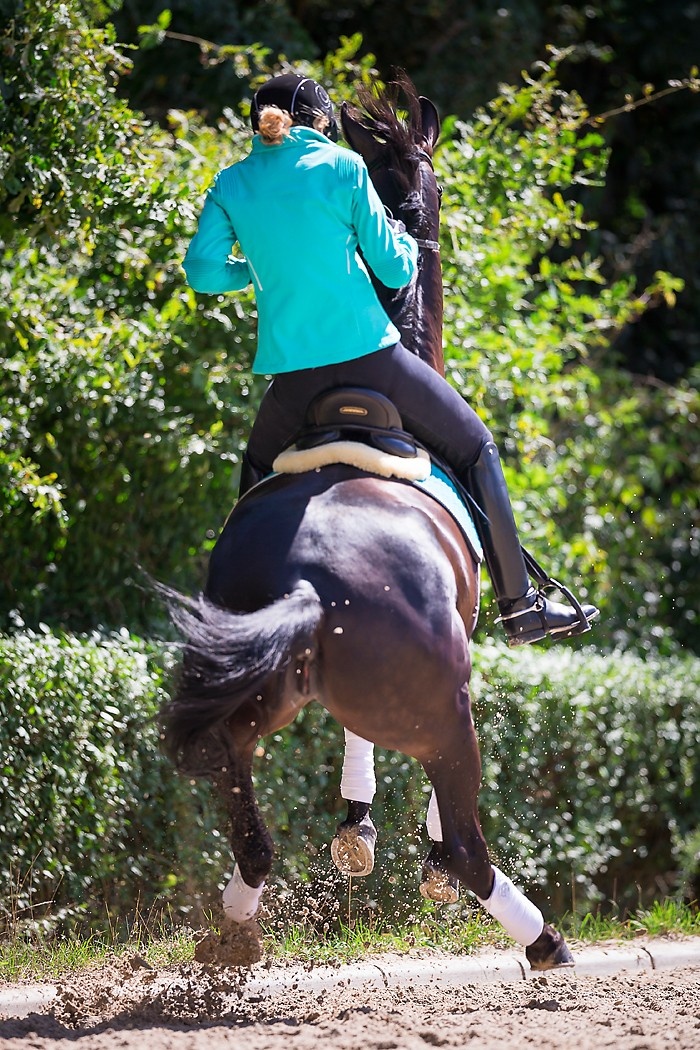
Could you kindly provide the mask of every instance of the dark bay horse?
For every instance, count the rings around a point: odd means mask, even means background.
[[[525,947],[531,966],[544,969],[572,963],[562,936],[543,921],[534,906],[491,865],[476,811],[482,766],[469,702],[470,642],[479,609],[478,565],[452,517],[427,494],[402,481],[380,478],[340,463],[304,474],[274,476],[248,493],[233,510],[212,553],[204,594],[193,600],[169,592],[172,615],[185,640],[177,692],[162,711],[166,747],[181,771],[210,776],[229,813],[236,870],[223,898],[233,932],[253,918],[273,857],[273,846],[257,805],[251,777],[253,752],[261,738],[289,725],[304,706],[316,700],[344,727],[383,748],[399,751],[420,761],[436,792],[444,841],[433,845],[431,863],[461,880]],[[383,202],[417,240],[420,248],[418,278],[400,293],[377,289],[406,346],[442,372],[442,283],[438,241],[440,194],[431,162],[440,120],[430,100],[418,98],[409,82],[399,82],[409,116],[398,117],[398,89],[379,97],[362,96],[362,109],[343,107],[342,124],[347,143],[364,157]],[[513,908],[531,916],[524,924],[512,919]]]

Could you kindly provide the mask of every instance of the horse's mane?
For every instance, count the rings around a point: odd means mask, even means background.
[[[370,173],[386,208],[393,208],[393,217],[402,221],[408,233],[425,246],[438,239],[439,190],[433,176],[424,171],[432,153],[423,125],[423,104],[410,78],[402,71],[397,71],[388,85],[381,92],[360,86],[357,91],[357,106],[347,106],[348,117],[372,136],[376,148],[366,150]],[[399,289],[388,289],[372,275],[374,285],[382,305],[401,333],[404,345],[442,371],[441,327],[442,321],[442,286],[439,257],[430,254],[419,269],[420,276]]]
[[[418,156],[413,128],[421,132],[422,118],[419,97],[415,87],[406,72],[396,71],[391,82],[378,92],[360,84],[357,89],[358,106],[349,106],[353,118],[372,131],[374,135],[385,143],[388,154],[388,165],[405,183],[406,191],[410,188]],[[402,119],[398,113],[403,109],[406,113],[406,120]]]

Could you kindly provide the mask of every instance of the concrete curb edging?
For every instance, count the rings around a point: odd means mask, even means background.
[[[252,976],[241,988],[244,998],[266,997],[291,991],[319,993],[332,987],[356,990],[382,990],[401,987],[430,985],[446,987],[476,982],[503,982],[522,981],[525,975],[525,969],[516,958],[504,954],[499,955],[452,959],[435,958],[419,960],[393,958],[381,958],[371,962],[343,965],[337,968],[318,966],[309,971],[286,971],[277,974],[268,972],[266,976]]]
[[[700,937],[681,941],[660,940],[601,948],[582,948],[575,951],[575,966],[558,971],[531,971],[525,959],[506,952],[475,956],[417,959],[394,957],[379,957],[369,962],[345,964],[338,967],[318,966],[308,969],[287,967],[267,970],[258,965],[254,968],[249,979],[240,985],[238,993],[243,999],[260,1000],[295,992],[318,994],[331,988],[343,988],[361,991],[375,991],[432,985],[437,988],[460,987],[471,983],[527,981],[555,974],[559,976],[592,977],[609,976],[625,971],[640,972],[700,965]],[[0,987],[0,1018],[19,1018],[46,1011],[57,993],[56,986],[48,984]],[[177,986],[177,980],[162,978],[156,983],[160,986]]]
[[[290,971],[259,977],[256,972],[241,989],[244,997],[267,996],[292,991],[319,992],[334,986],[368,990],[412,986],[458,987],[471,983],[526,981],[555,974],[582,976],[608,976],[624,971],[645,971],[700,965],[700,939],[684,942],[656,942],[604,948],[586,948],[575,951],[575,966],[557,971],[532,971],[525,959],[504,953],[451,958],[411,959],[392,958],[334,968],[316,967],[309,971]]]
[[[51,985],[9,986],[5,988],[0,988],[0,1019],[9,1018],[22,1018],[34,1013],[41,1013],[48,1007],[55,996],[57,991],[56,987]]]

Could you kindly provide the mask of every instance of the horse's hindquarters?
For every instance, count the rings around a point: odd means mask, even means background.
[[[253,611],[290,593],[301,579],[308,581],[318,595],[323,609],[310,699],[318,699],[344,726],[386,747],[416,754],[434,734],[439,720],[453,717],[456,693],[469,677],[468,639],[477,602],[475,566],[457,528],[435,502],[409,485],[364,476],[348,467],[330,467],[308,475],[280,478],[257,494],[250,494],[231,516],[211,558],[208,592],[214,601],[236,610]]]

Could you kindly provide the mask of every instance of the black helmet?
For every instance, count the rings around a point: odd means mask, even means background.
[[[315,117],[324,116],[330,121],[324,130],[324,134],[333,141],[338,141],[338,127],[332,103],[324,88],[312,79],[298,74],[288,73],[273,78],[265,83],[255,94],[252,101],[250,117],[253,131],[258,132],[260,111],[266,106],[275,106],[289,112],[295,122],[313,128]]]

